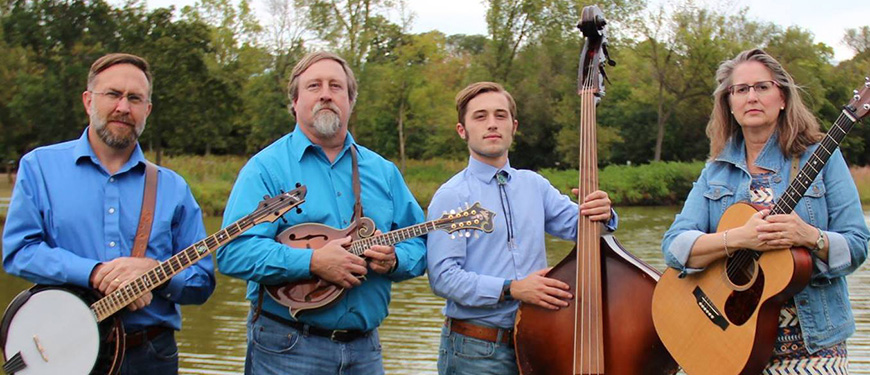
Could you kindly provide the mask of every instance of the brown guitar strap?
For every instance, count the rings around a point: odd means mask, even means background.
[[[137,230],[131,255],[133,257],[144,257],[151,232],[156,201],[156,197],[158,170],[156,165],[150,162],[145,161],[145,185],[141,211]]]
[[[352,186],[355,198],[354,211],[352,220],[357,220],[363,216],[363,211],[361,201],[361,187],[358,168],[358,163],[357,152],[355,146],[351,144],[350,150],[352,161]],[[263,300],[265,296],[265,288],[263,285],[259,285],[257,302],[251,321],[252,323],[257,321],[261,313]]]
[[[361,187],[359,173],[357,153],[356,149],[353,144],[350,146],[352,161],[352,185],[355,198],[354,213],[353,220],[358,220],[363,217],[363,208],[361,202]]]

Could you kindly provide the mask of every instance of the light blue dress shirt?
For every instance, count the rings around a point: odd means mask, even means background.
[[[144,189],[145,159],[138,144],[127,162],[113,176],[101,165],[88,141],[88,132],[86,128],[80,139],[38,148],[25,155],[21,160],[3,235],[3,266],[7,272],[35,283],[53,285],[68,284],[89,288],[89,276],[96,265],[120,257],[130,256],[140,215]],[[160,167],[159,171],[153,226],[145,257],[163,261],[205,237],[201,211],[185,181],[173,171]],[[153,292],[154,297],[150,305],[136,312],[122,310],[121,316],[128,331],[134,331],[150,325],[163,325],[177,330],[181,328],[180,304],[203,304],[214,290],[215,282],[212,258],[208,256],[172,278],[168,284]]]
[[[240,172],[228,201],[224,216],[224,223],[230,223],[253,211],[263,196],[293,190],[297,182],[306,185],[307,191],[301,214],[291,211],[284,215],[287,222],[264,223],[253,228],[222,248],[217,255],[219,270],[225,274],[248,281],[247,299],[256,302],[260,283],[269,285],[311,278],[310,261],[313,250],[291,248],[274,240],[277,234],[291,226],[304,223],[318,223],[337,228],[345,228],[351,223],[355,199],[352,188],[352,165],[349,147],[357,147],[364,216],[371,218],[382,233],[423,222],[423,211],[412,195],[395,165],[374,152],[354,143],[352,136],[348,133],[343,149],[331,163],[320,146],[313,144],[297,126],[295,130],[276,141],[250,159]],[[298,315],[299,321],[324,329],[351,329],[367,331],[377,328],[387,315],[392,283],[422,275],[426,266],[425,247],[421,237],[399,242],[395,247],[398,265],[394,273],[383,275],[370,271],[362,284],[347,291],[345,297],[331,307]],[[288,308],[279,304],[266,294],[262,309],[290,320]]]
[[[433,197],[428,210],[429,221],[435,219],[445,213],[479,201],[484,208],[496,213],[493,233],[455,239],[445,232],[433,232],[428,235],[428,259],[429,281],[435,294],[448,299],[443,312],[447,317],[472,321],[482,325],[504,328],[512,328],[519,301],[499,301],[505,280],[521,280],[533,272],[547,267],[545,233],[568,240],[577,240],[578,205],[562,194],[543,177],[533,171],[512,169],[509,162],[502,168],[509,175],[505,188],[510,206],[503,205],[495,175],[500,170],[470,157],[467,168],[461,171],[440,187]],[[514,211],[513,222],[514,240],[509,243],[506,211]],[[615,230],[618,219],[613,211],[613,217],[607,224],[608,229]]]

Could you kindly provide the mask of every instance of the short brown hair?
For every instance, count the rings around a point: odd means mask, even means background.
[[[152,87],[152,77],[149,64],[145,59],[131,54],[121,53],[111,53],[103,56],[96,60],[91,66],[88,76],[87,86],[89,90],[92,89],[95,79],[98,74],[112,66],[120,64],[130,64],[140,69],[145,74],[148,84],[148,97],[151,97]]]
[[[800,155],[811,145],[821,140],[823,136],[816,118],[803,102],[800,95],[800,88],[794,81],[792,77],[777,60],[761,49],[756,48],[740,52],[735,58],[723,62],[716,71],[716,78],[718,85],[714,92],[714,106],[706,130],[707,135],[710,140],[710,160],[715,159],[724,149],[729,139],[740,132],[741,128],[731,112],[729,100],[729,88],[732,84],[732,75],[736,67],[743,63],[754,61],[763,64],[771,73],[784,98],[785,105],[777,120],[777,128],[779,132],[779,146],[782,153],[787,156],[791,157]]]
[[[509,105],[509,110],[513,121],[516,120],[517,116],[516,104],[510,93],[504,89],[504,87],[497,83],[484,81],[471,84],[459,92],[456,97],[456,107],[458,114],[458,122],[465,126],[464,120],[467,110],[468,103],[478,95],[489,92],[493,92],[502,93],[507,98]]]
[[[329,59],[334,61],[340,64],[346,75],[347,79],[347,87],[348,95],[352,107],[355,102],[357,93],[357,82],[353,72],[347,62],[339,56],[333,53],[324,51],[319,51],[310,53],[303,57],[294,67],[292,71],[290,80],[288,84],[288,95],[291,101],[290,105],[290,109],[295,117],[295,110],[292,106],[298,97],[299,76],[305,72],[310,67],[314,64],[322,60]]]

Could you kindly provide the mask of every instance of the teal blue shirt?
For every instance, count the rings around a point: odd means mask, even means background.
[[[371,218],[382,233],[423,222],[423,212],[409,190],[395,165],[372,151],[354,143],[352,136],[348,133],[343,149],[331,163],[320,146],[313,144],[297,125],[296,130],[278,140],[251,158],[240,172],[229,198],[223,219],[225,226],[252,212],[265,195],[273,195],[294,189],[297,182],[306,185],[307,193],[301,215],[292,210],[284,216],[287,222],[279,221],[257,225],[218,251],[218,269],[225,274],[248,281],[247,298],[256,303],[260,283],[268,285],[311,278],[310,263],[313,250],[291,248],[274,240],[277,234],[291,226],[304,223],[318,223],[337,228],[346,228],[350,223],[353,215],[352,164],[349,147],[357,147],[364,216]],[[361,285],[348,290],[345,297],[329,308],[299,314],[298,320],[320,328],[368,330],[376,329],[387,315],[392,283],[422,275],[426,268],[425,247],[422,238],[415,238],[396,244],[395,249],[398,262],[397,269],[386,276],[370,271]],[[277,303],[265,294],[262,309],[291,320],[287,308]]]

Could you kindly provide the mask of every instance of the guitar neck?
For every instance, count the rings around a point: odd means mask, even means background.
[[[202,259],[246,230],[255,225],[253,219],[248,215],[208,237],[188,247],[132,281],[123,285],[117,290],[104,297],[90,306],[96,315],[98,321],[102,321],[128,305],[145,294],[169,281],[173,277],[194,263]]]
[[[847,109],[844,109],[831,128],[820,143],[818,147],[809,158],[807,162],[790,184],[785,192],[772,209],[771,214],[787,214],[791,213],[836,149],[857,121],[856,116]]]
[[[358,256],[363,256],[364,251],[374,245],[382,245],[389,246],[408,239],[424,235],[436,229],[439,222],[448,220],[438,219],[381,234],[381,235],[374,236],[354,241],[351,245],[348,251]]]

